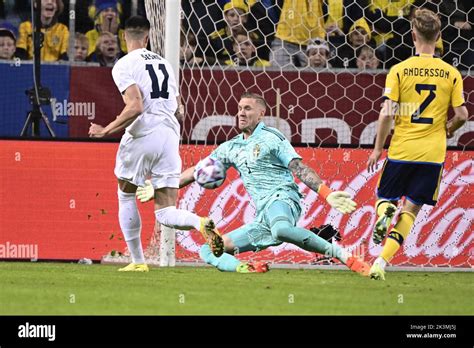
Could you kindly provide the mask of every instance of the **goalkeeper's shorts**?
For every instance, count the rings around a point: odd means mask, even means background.
[[[434,206],[438,200],[439,188],[443,170],[443,164],[412,162],[387,159],[384,164],[377,188],[377,194],[379,198],[396,201],[405,196],[408,200],[417,205],[421,205],[425,204]]]
[[[272,236],[269,218],[269,213],[270,209],[275,209],[272,203],[279,201],[289,206],[290,216],[287,216],[287,211],[272,211],[272,217],[280,214],[296,225],[299,219],[302,211],[301,205],[299,201],[300,197],[298,191],[292,190],[287,191],[283,190],[275,192],[270,198],[262,209],[258,210],[254,222],[245,225],[225,235],[231,239],[238,252],[257,251],[265,249],[271,246],[277,246],[283,243]]]
[[[174,188],[178,188],[181,171],[181,159],[179,153],[179,138],[175,131],[169,127],[163,126],[144,136],[140,137],[133,137],[127,131],[122,137],[116,158],[116,163],[114,172],[117,178],[131,183],[137,186],[144,186],[145,179],[150,178],[152,184],[155,189],[166,187]]]

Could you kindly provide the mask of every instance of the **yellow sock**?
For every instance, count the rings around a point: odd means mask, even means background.
[[[411,230],[414,223],[416,217],[412,212],[402,211],[397,222],[388,236],[382,251],[380,255],[385,261],[389,262],[393,257],[396,253]]]
[[[381,200],[377,200],[376,205],[375,203],[377,217],[384,215],[385,211],[388,206],[392,204],[391,202],[383,199],[379,199]]]

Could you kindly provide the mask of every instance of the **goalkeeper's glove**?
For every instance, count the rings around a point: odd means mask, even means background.
[[[151,200],[154,198],[155,192],[150,180],[146,180],[145,182],[145,186],[141,187],[141,186],[138,187],[136,191],[136,196],[139,201],[143,203]]]
[[[343,214],[348,213],[355,211],[357,204],[352,200],[347,192],[343,191],[332,191],[330,188],[323,184],[321,184],[318,189],[318,194],[320,194],[332,207],[336,209]]]

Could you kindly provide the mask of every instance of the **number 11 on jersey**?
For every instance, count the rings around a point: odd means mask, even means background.
[[[148,72],[152,82],[152,90],[150,94],[151,99],[162,98],[167,100],[169,96],[168,89],[168,81],[169,75],[164,64],[159,64],[158,66],[159,70],[163,73],[164,78],[161,87],[161,89],[159,84],[158,77],[152,64],[146,64],[146,69]]]

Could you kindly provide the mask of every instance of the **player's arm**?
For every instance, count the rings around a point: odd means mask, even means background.
[[[180,96],[177,96],[176,99],[177,99],[177,103],[178,107],[175,113],[175,115],[176,119],[180,122],[183,122],[184,120],[184,105],[182,104]]]
[[[467,106],[458,106],[460,107],[455,107],[453,108],[454,112],[454,117],[447,123],[446,127],[447,137],[450,138],[454,136],[454,132],[458,129],[464,125],[468,118],[468,111],[466,107]]]
[[[133,122],[143,111],[143,99],[140,91],[137,85],[133,84],[126,89],[123,95],[123,99],[125,104],[125,107],[117,118],[105,127],[92,123],[89,130],[89,136],[99,138],[101,137],[118,132],[125,128]]]
[[[374,149],[372,153],[369,157],[367,164],[369,172],[375,171],[377,163],[383,151],[383,147],[389,134],[391,130],[393,120],[398,104],[390,99],[386,99],[383,104],[378,120],[377,131],[376,139]]]
[[[302,162],[301,158],[295,158],[290,161],[288,167],[294,175],[314,191],[320,195],[334,208],[343,213],[350,213],[354,211],[356,207],[356,203],[352,200],[347,192],[341,191],[333,191],[323,183],[318,174],[311,168]]]
[[[186,170],[181,173],[180,179],[179,188],[182,188],[194,182],[195,181],[193,173],[194,173],[195,166],[193,166],[186,169]]]

